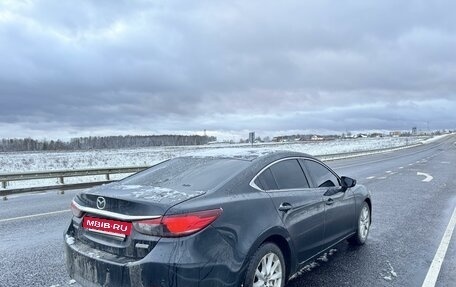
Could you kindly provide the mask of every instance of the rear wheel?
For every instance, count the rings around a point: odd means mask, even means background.
[[[264,243],[255,253],[249,263],[243,286],[246,287],[283,287],[285,284],[285,267],[283,254],[278,246],[272,243]]]
[[[371,215],[369,205],[365,202],[364,202],[361,209],[358,219],[358,223],[357,232],[353,236],[348,239],[349,243],[353,244],[354,245],[361,245],[365,244],[366,241],[369,233],[371,221]]]

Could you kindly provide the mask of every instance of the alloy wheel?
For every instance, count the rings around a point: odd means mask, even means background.
[[[282,281],[282,265],[280,260],[278,256],[274,253],[270,252],[263,257],[256,268],[253,283],[253,287],[281,287]]]
[[[360,215],[359,224],[359,231],[361,239],[364,240],[366,239],[369,231],[370,223],[370,218],[369,207],[366,205],[365,205],[362,210]]]

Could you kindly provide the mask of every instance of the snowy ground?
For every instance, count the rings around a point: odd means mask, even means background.
[[[274,143],[249,145],[245,144],[228,144],[197,146],[173,147],[154,147],[138,149],[99,150],[71,152],[31,152],[9,153],[0,153],[0,174],[33,171],[43,171],[111,167],[146,166],[152,165],[167,159],[179,156],[234,156],[250,154],[261,154],[276,150],[286,150],[303,152],[313,155],[322,155],[353,152],[364,151],[387,148],[418,144],[429,138],[423,137],[400,137],[388,138],[371,138],[343,139],[330,141],[295,143]],[[58,185],[57,179],[48,179],[48,180],[14,182],[9,183],[7,188],[15,188],[45,185]],[[65,183],[70,183],[104,180],[104,176],[92,176],[88,178],[71,178],[65,179]],[[119,179],[126,175],[117,175],[110,178]]]

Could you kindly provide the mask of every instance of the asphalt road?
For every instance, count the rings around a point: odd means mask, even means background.
[[[373,223],[367,244],[359,248],[352,247],[344,242],[337,245],[331,253],[317,261],[299,276],[288,283],[286,287],[312,286],[421,286],[429,270],[456,205],[456,136],[449,136],[439,141],[422,146],[388,153],[328,162],[339,174],[357,178],[359,183],[367,186],[371,190],[373,199]],[[7,201],[0,201],[0,286],[79,286],[70,281],[63,264],[63,232],[70,220],[69,204],[76,191],[66,191],[64,195],[57,191],[50,191],[42,193],[9,196]],[[456,235],[452,236],[435,286],[456,286]],[[424,173],[432,176],[432,181],[429,177],[416,173]]]

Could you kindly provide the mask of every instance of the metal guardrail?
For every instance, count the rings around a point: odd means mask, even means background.
[[[72,177],[103,175],[105,176],[105,182],[111,182],[110,175],[115,174],[135,173],[143,170],[149,167],[147,166],[141,166],[137,167],[131,167],[109,168],[86,169],[72,170],[61,170],[42,172],[32,172],[18,173],[0,174],[0,181],[3,189],[7,187],[8,182],[15,181],[34,180],[54,178],[58,179],[60,184],[63,185],[65,184],[65,178]]]
[[[315,155],[316,158],[318,158],[323,161],[328,161],[342,159],[350,158],[355,157],[362,156],[370,154],[376,154],[404,149],[405,148],[410,148],[423,145],[421,144],[423,143],[418,143],[414,144],[400,146],[392,147],[378,149],[361,151],[342,153],[335,154]]]

